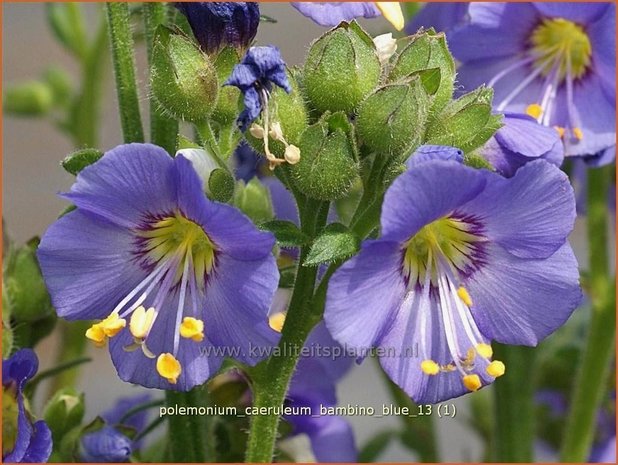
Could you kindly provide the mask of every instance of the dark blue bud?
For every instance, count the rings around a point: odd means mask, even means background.
[[[230,46],[238,48],[247,48],[255,37],[260,19],[259,4],[255,2],[180,2],[174,4],[186,17],[193,32],[203,51],[209,54],[215,53],[225,46]]]
[[[106,426],[96,432],[88,433],[82,437],[82,459],[87,462],[126,462],[130,457],[132,450],[132,441],[126,436],[111,426]]]

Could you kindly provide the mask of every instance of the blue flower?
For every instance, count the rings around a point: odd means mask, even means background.
[[[255,2],[179,2],[174,5],[186,16],[190,26],[203,51],[209,54],[214,53],[227,45],[245,49],[250,45],[256,35],[260,19],[259,3]]]
[[[422,27],[426,29],[433,28],[437,31],[449,32],[456,27],[466,22],[467,18],[467,13],[469,4],[465,2],[460,2],[456,3],[426,3],[422,9],[415,15],[411,22],[406,25],[406,33],[411,34],[416,33],[418,29]]]
[[[306,434],[310,441],[313,454],[317,462],[354,462],[358,460],[354,437],[351,426],[344,418],[334,415],[320,415],[320,407],[330,408],[337,406],[336,384],[351,368],[354,359],[348,356],[330,357],[325,354],[316,353],[301,358],[291,382],[287,397],[288,405],[296,407],[309,407],[312,415],[292,415],[284,417],[293,427],[292,435]],[[343,348],[334,340],[322,322],[313,329],[304,346],[315,352],[318,347],[334,350],[340,350],[343,355]]]
[[[3,463],[26,463],[47,462],[51,454],[52,448],[52,439],[51,432],[45,421],[41,420],[32,423],[24,404],[25,400],[23,393],[26,382],[34,376],[38,369],[38,358],[32,349],[21,349],[7,360],[3,360],[2,367],[3,401]],[[16,431],[8,431],[6,426],[10,426],[14,418],[16,425]],[[13,398],[16,402],[17,410],[11,409]]]
[[[518,169],[528,162],[539,159],[543,159],[559,167],[562,163],[564,158],[564,147],[557,131],[537,123],[535,119],[525,114],[505,113],[503,121],[503,126],[479,151],[494,167],[501,175],[508,177],[513,176]]]
[[[38,255],[44,277],[58,315],[71,320],[100,319],[85,335],[100,347],[109,339],[112,359],[121,379],[148,387],[179,390],[188,390],[213,376],[222,363],[222,350],[231,357],[252,365],[258,362],[249,347],[273,345],[279,336],[267,326],[267,312],[278,282],[278,273],[272,251],[274,236],[258,231],[248,219],[233,207],[208,200],[203,193],[203,186],[190,161],[180,155],[173,159],[161,148],[147,144],[121,145],[108,152],[98,162],[82,170],[70,191],[63,195],[78,207],[52,224],[41,240]],[[213,346],[221,350],[214,354]]]
[[[305,16],[308,17],[321,26],[332,27],[336,26],[343,21],[350,21],[358,17],[373,18],[382,15],[398,30],[402,30],[404,26],[404,17],[399,2],[292,2],[291,5]]]
[[[563,135],[567,156],[593,155],[615,146],[615,65],[616,60],[615,27],[615,6],[612,2],[596,3],[471,3],[467,12],[469,19],[464,25],[455,27],[449,36],[449,44],[453,54],[462,64],[458,72],[459,81],[466,88],[474,88],[484,83],[494,88],[497,110],[530,114],[543,125],[554,127]]]
[[[438,153],[435,159],[418,164],[397,178],[386,193],[381,213],[381,238],[364,242],[360,253],[340,267],[330,280],[324,318],[334,339],[362,355],[372,346],[382,347],[386,356],[379,359],[386,373],[418,403],[434,403],[480,389],[505,372],[504,363],[492,359],[491,341],[521,345],[535,345],[563,324],[581,300],[577,262],[567,240],[575,219],[575,201],[567,177],[557,168],[542,160],[527,163],[509,180],[487,170],[475,170],[452,160],[442,161]]]
[[[131,415],[127,418],[123,418],[128,411],[151,400],[149,394],[138,395],[119,399],[113,407],[101,415],[107,424],[97,431],[84,435],[81,441],[82,459],[87,462],[102,462],[106,463],[119,462],[126,462],[134,450],[140,447],[140,441],[133,441],[118,429],[118,425],[132,428],[139,434],[145,427],[148,414],[146,410]]]
[[[238,118],[237,122],[242,131],[246,131],[250,124],[258,118],[263,109],[268,111],[267,105],[270,92],[274,83],[288,93],[292,90],[286,74],[285,64],[277,47],[271,46],[260,46],[258,47],[251,47],[240,63],[234,67],[231,75],[224,85],[230,85],[239,88],[244,97],[244,108]]]

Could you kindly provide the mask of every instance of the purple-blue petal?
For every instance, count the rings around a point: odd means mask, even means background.
[[[78,209],[60,218],[48,228],[41,241],[37,253],[43,276],[50,293],[53,305],[59,315],[68,319],[94,319],[106,317],[118,302],[146,277],[146,273],[132,259],[132,253],[134,237],[129,231],[101,218]],[[113,191],[108,194],[113,197]]]
[[[468,17],[467,13],[469,4],[464,2],[458,2],[454,3],[426,3],[424,7],[416,14],[411,22],[407,24],[405,29],[408,34],[412,34],[416,33],[418,29],[422,27],[426,29],[433,28],[437,31],[449,32],[458,26],[467,21]]]
[[[343,264],[334,274],[329,282],[324,317],[327,328],[335,340],[344,345],[354,348],[359,359],[381,340],[393,323],[393,319],[406,291],[406,285],[401,272],[402,252],[398,242],[376,241],[364,241],[360,253]]]
[[[577,3],[557,2],[553,3],[545,2],[533,2],[531,3],[544,17],[557,18],[562,18],[584,25],[591,23],[597,20],[605,14],[610,6],[610,2],[588,3]]]
[[[459,209],[460,212],[480,218],[484,228],[484,235],[491,241],[499,244],[512,254],[524,258],[547,258],[563,245],[572,229],[576,215],[574,193],[567,176],[556,167],[542,160],[538,160],[529,163],[518,170],[513,178],[505,179],[494,173],[484,172],[488,181],[486,189],[472,201]]]
[[[358,17],[373,18],[382,15],[374,2],[291,2],[291,5],[295,8],[302,14],[322,26],[329,27],[337,26],[341,21],[350,21]]]
[[[465,283],[473,302],[472,314],[481,332],[489,338],[505,344],[535,345],[564,324],[581,301],[582,295],[579,283],[578,263],[568,242],[560,248],[551,256],[543,259],[529,259],[516,257],[497,245],[491,244],[487,246],[487,263]]]
[[[463,151],[455,147],[434,145],[423,145],[417,149],[408,159],[406,163],[407,168],[410,169],[428,161],[437,160],[454,161],[462,164],[464,157]]]
[[[10,383],[15,383],[18,390],[21,390],[25,382],[32,378],[36,373],[38,369],[38,358],[33,350],[28,348],[25,348],[18,351],[8,359],[2,361],[2,381],[4,386]]]
[[[129,228],[136,226],[148,214],[155,214],[172,210],[175,205],[175,194],[173,174],[173,160],[162,148],[149,144],[125,144],[106,152],[100,160],[81,171],[70,191],[62,196],[73,202],[78,208],[94,213],[117,225]]]
[[[26,451],[21,461],[23,463],[43,463],[47,462],[52,453],[53,444],[51,431],[45,421],[39,420],[33,424],[33,435]]]
[[[419,169],[412,169],[399,176],[387,190],[382,208],[381,218],[382,234],[382,239],[402,242],[412,237],[423,226],[454,211],[458,207],[476,197],[485,187],[486,180],[483,172],[462,165],[454,161],[446,161],[436,160],[424,163]]]
[[[105,426],[96,432],[89,433],[84,435],[81,440],[82,459],[86,462],[102,463],[110,463],[127,462],[132,452],[132,441],[125,435],[111,426]]]

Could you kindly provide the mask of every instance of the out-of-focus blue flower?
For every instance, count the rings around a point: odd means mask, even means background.
[[[615,63],[616,59],[615,28],[615,4],[610,2],[596,3],[475,3],[469,5],[466,24],[454,28],[449,37],[449,45],[453,54],[462,64],[458,72],[459,81],[466,88],[474,88],[484,83],[494,88],[497,110],[530,114],[543,125],[554,127],[562,134],[568,156],[583,156],[596,154],[615,146]]]
[[[589,461],[592,463],[616,463],[616,435],[608,440],[603,444],[596,447],[590,457]]]
[[[534,118],[524,114],[506,113],[503,120],[503,127],[480,149],[480,153],[489,161],[500,174],[507,177],[513,176],[517,170],[525,164],[534,160],[541,159],[560,167],[564,158],[564,147],[557,131],[539,124]]]
[[[240,63],[234,67],[231,75],[224,85],[230,85],[239,88],[244,97],[244,108],[238,118],[237,122],[242,131],[246,131],[250,124],[259,116],[263,109],[267,109],[268,97],[274,83],[288,93],[292,90],[286,74],[285,64],[277,47],[271,46],[260,46],[258,47],[251,47]]]
[[[26,382],[34,376],[38,369],[38,359],[34,351],[30,349],[21,349],[8,359],[3,361],[2,366],[3,401],[3,449],[2,454],[4,463],[32,463],[47,462],[51,454],[52,448],[52,439],[51,432],[45,421],[41,420],[32,423],[30,416],[26,410],[23,392]],[[8,427],[15,428],[10,431]],[[10,422],[14,421],[15,425]]]
[[[287,397],[289,405],[297,407],[309,407],[312,415],[302,415],[286,416],[285,418],[294,428],[292,434],[306,434],[309,438],[314,456],[317,462],[357,462],[357,451],[351,426],[343,417],[331,415],[320,415],[320,407],[335,407],[337,403],[335,385],[348,372],[353,362],[352,358],[345,355],[342,347],[334,341],[323,323],[319,323],[308,337],[305,347],[316,353],[301,358],[291,382]],[[332,357],[316,351],[328,348],[331,354],[338,352],[340,356]]]
[[[304,15],[312,20],[321,26],[332,27],[336,26],[343,21],[350,21],[358,17],[369,18],[373,18],[382,15],[398,30],[402,30],[404,26],[404,17],[400,6],[398,2],[291,2],[292,6]]]
[[[427,3],[414,17],[411,22],[406,25],[406,33],[411,34],[416,33],[418,29],[422,27],[426,29],[433,28],[437,31],[445,32],[449,32],[458,26],[464,24],[468,18],[467,13],[469,4],[464,2],[456,3]]]
[[[88,330],[86,336],[101,347],[109,338],[111,356],[121,379],[148,387],[165,389],[188,390],[210,378],[220,367],[223,357],[211,351],[214,346],[232,354],[239,350],[239,360],[252,365],[259,361],[249,347],[274,345],[279,336],[268,327],[267,312],[278,283],[278,272],[272,252],[273,234],[261,232],[235,208],[208,200],[203,193],[203,186],[190,161],[180,155],[173,159],[161,148],[147,144],[121,145],[107,153],[99,161],[80,172],[74,185],[64,196],[78,207],[52,224],[41,240],[38,255],[44,277],[58,314],[68,319],[103,319]]]
[[[81,443],[82,459],[87,462],[103,462],[107,463],[118,462],[126,462],[134,450],[140,447],[140,441],[133,441],[116,427],[120,425],[134,429],[136,433],[140,433],[145,427],[149,411],[144,410],[123,418],[130,410],[149,401],[151,396],[146,393],[138,395],[119,399],[113,407],[100,415],[107,424],[98,431],[83,435]]]
[[[361,358],[373,346],[383,347],[390,356],[379,359],[387,374],[418,403],[434,403],[480,389],[505,372],[504,363],[492,359],[490,341],[495,340],[507,344],[534,345],[564,324],[581,300],[577,262],[567,239],[575,219],[574,195],[567,178],[557,167],[542,160],[529,162],[508,179],[487,170],[475,170],[454,161],[445,161],[436,153],[436,159],[418,164],[397,178],[386,193],[381,214],[381,238],[364,242],[360,253],[342,265],[330,280],[324,319],[335,340],[354,350]]]
[[[227,45],[239,48],[247,48],[255,38],[260,20],[259,4],[255,2],[179,2],[174,5],[186,16],[190,26],[203,51],[210,54],[216,52]]]

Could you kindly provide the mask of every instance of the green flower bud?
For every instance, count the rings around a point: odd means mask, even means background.
[[[239,101],[240,93],[239,89],[233,86],[224,86],[219,89],[219,94],[217,103],[211,118],[215,121],[222,125],[233,125],[239,112]],[[239,63],[238,52],[232,47],[226,47],[217,55],[214,64],[219,82],[225,82],[232,72],[235,65]]]
[[[52,66],[45,71],[44,75],[44,79],[51,89],[53,96],[54,104],[59,105],[63,105],[68,104],[71,97],[73,85],[70,77],[65,70],[56,66]]]
[[[221,166],[215,157],[202,149],[187,148],[177,151],[176,156],[182,155],[191,162],[196,172],[201,179],[203,183],[205,193],[210,199],[222,202],[226,202],[231,199],[234,191],[234,180],[227,168]]]
[[[2,285],[3,286],[2,293],[2,358],[5,359],[9,357],[12,351],[14,338],[12,328],[10,322],[11,307],[4,284],[4,279]]]
[[[414,77],[407,83],[390,84],[380,88],[363,101],[359,108],[357,123],[357,130],[362,143],[378,154],[397,156],[409,155],[412,149],[421,144],[429,111],[429,99],[419,77]]]
[[[186,36],[179,34],[164,26],[158,26],[153,46],[151,76],[150,83],[153,96],[163,109],[173,117],[192,122],[197,122],[206,119],[212,112],[217,101],[218,89],[217,73],[209,58]]]
[[[8,85],[4,91],[3,102],[4,111],[8,114],[20,116],[42,116],[47,114],[52,108],[54,101],[54,97],[51,87],[45,83],[37,81],[30,81],[19,84],[13,85]]]
[[[501,126],[501,115],[492,115],[492,109],[493,89],[482,87],[469,93],[450,103],[439,116],[432,121],[427,131],[425,142],[429,144],[456,146],[467,153],[481,146],[490,139]]]
[[[353,128],[344,113],[336,113],[331,115],[327,114],[319,121],[305,130],[300,139],[299,146],[301,155],[300,162],[291,168],[294,182],[300,191],[311,197],[324,200],[332,200],[340,198],[348,193],[359,173]]]
[[[18,250],[10,257],[5,276],[5,289],[7,298],[10,304],[12,318],[18,322],[32,323],[45,318],[53,313],[48,293],[36,258],[35,251],[38,241],[32,241]]]
[[[76,175],[83,169],[99,160],[104,155],[101,151],[91,148],[86,148],[74,152],[66,156],[61,162],[62,167],[71,174]]]
[[[314,107],[320,112],[331,111],[343,111],[350,114],[358,105],[378,84],[381,72],[381,66],[373,39],[353,20],[351,23],[343,23],[335,29],[330,30],[312,44],[304,68],[303,81],[307,96]]]
[[[308,115],[305,103],[299,89],[297,82],[292,74],[288,72],[288,79],[293,91],[289,94],[277,86],[273,87],[268,103],[269,118],[269,149],[271,153],[280,158],[284,158],[286,149],[290,144],[297,146],[301,135],[308,125]],[[265,153],[263,137],[264,137],[264,116],[257,123],[252,125],[245,135],[247,141],[256,152],[263,154]]]
[[[253,178],[246,184],[242,181],[238,181],[234,195],[234,205],[236,206],[251,219],[254,223],[259,224],[273,219],[273,209],[269,191],[257,178]]]
[[[420,74],[428,92],[434,95],[433,109],[437,111],[444,107],[452,98],[456,73],[454,61],[448,49],[444,33],[436,34],[432,29],[406,38],[398,53],[392,58],[392,67],[388,78],[389,82],[392,82],[407,78],[413,75]],[[432,73],[426,73],[431,69]]]
[[[74,388],[66,387],[58,391],[46,405],[43,412],[43,417],[52,432],[53,442],[59,444],[63,437],[72,429],[81,424],[84,416],[84,397],[83,393],[78,393]]]

